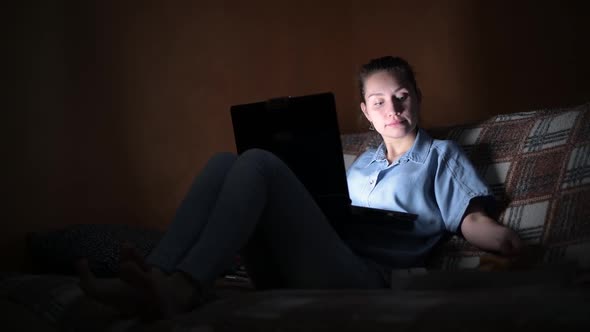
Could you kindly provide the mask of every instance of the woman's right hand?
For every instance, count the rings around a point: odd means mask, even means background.
[[[514,257],[518,256],[522,253],[523,249],[523,244],[519,236],[510,228],[504,227],[504,231],[500,238],[499,251],[500,254],[507,257]]]

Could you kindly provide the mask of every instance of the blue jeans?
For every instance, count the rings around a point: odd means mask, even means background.
[[[243,254],[247,270],[257,288],[381,288],[387,286],[381,270],[377,265],[353,252],[339,236],[303,185],[292,172],[279,158],[264,150],[254,149],[245,152],[238,157],[229,153],[221,153],[211,158],[202,171],[195,179],[162,240],[147,258],[147,262],[167,272],[180,271],[187,273],[195,280],[206,285],[212,283],[229,266],[239,252]]]

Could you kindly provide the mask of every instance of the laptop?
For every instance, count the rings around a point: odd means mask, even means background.
[[[338,220],[348,221],[358,219],[350,217],[362,217],[363,222],[390,223],[394,219],[398,227],[405,228],[412,227],[417,215],[408,213],[355,206],[351,205],[346,176],[346,171],[333,92],[312,95],[276,98],[258,102],[231,106],[230,110],[237,151],[240,154],[252,148],[264,149],[272,153],[285,162],[307,189],[324,213],[333,223]]]

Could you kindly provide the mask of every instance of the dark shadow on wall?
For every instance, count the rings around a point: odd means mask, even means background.
[[[95,1],[79,2],[66,0],[66,5],[64,10],[65,46],[66,103],[61,146],[55,148],[61,152],[60,167],[56,180],[60,183],[61,215],[70,223],[76,220],[81,223],[99,223],[133,222],[132,204],[137,198],[131,195],[138,192],[138,182],[127,166],[128,156],[125,144],[126,132],[126,91],[128,87],[121,62],[118,60],[120,47],[117,43],[118,23],[112,12],[112,3]]]
[[[120,102],[121,80],[117,69],[110,37],[116,32],[100,30],[110,22],[99,15],[109,11],[95,2],[83,3],[67,0],[49,2],[30,0],[19,3],[13,14],[16,18],[13,24],[15,44],[13,49],[18,58],[14,66],[18,76],[13,86],[18,99],[11,109],[17,118],[15,130],[10,132],[11,147],[19,156],[12,159],[14,168],[6,185],[11,197],[3,223],[11,224],[5,230],[1,257],[8,267],[21,264],[23,240],[26,232],[73,223],[113,223],[133,219],[132,211],[126,198],[138,185],[126,165],[125,146],[120,143],[126,129],[120,120],[125,104]],[[101,20],[108,23],[97,24]]]
[[[587,46],[590,35],[584,1],[565,1],[559,2],[544,0],[508,1],[502,0],[491,2],[476,2],[472,7],[472,13],[464,17],[473,30],[466,32],[466,39],[478,47],[471,48],[472,55],[477,61],[481,75],[481,81],[477,83],[482,93],[482,105],[490,115],[495,114],[580,104],[590,100],[590,53]]]

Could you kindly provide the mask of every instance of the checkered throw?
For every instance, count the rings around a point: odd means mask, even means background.
[[[454,140],[461,145],[482,177],[487,181],[496,196],[500,210],[498,221],[515,230],[527,244],[542,246],[544,250],[542,264],[559,264],[572,261],[585,268],[590,268],[590,201],[585,200],[590,196],[590,103],[574,107],[540,110],[495,116],[479,123],[430,130],[434,137]],[[475,267],[483,253],[455,235],[434,255],[432,266],[448,269]],[[343,135],[344,155],[357,156],[367,149],[380,143],[380,137],[372,132]]]

